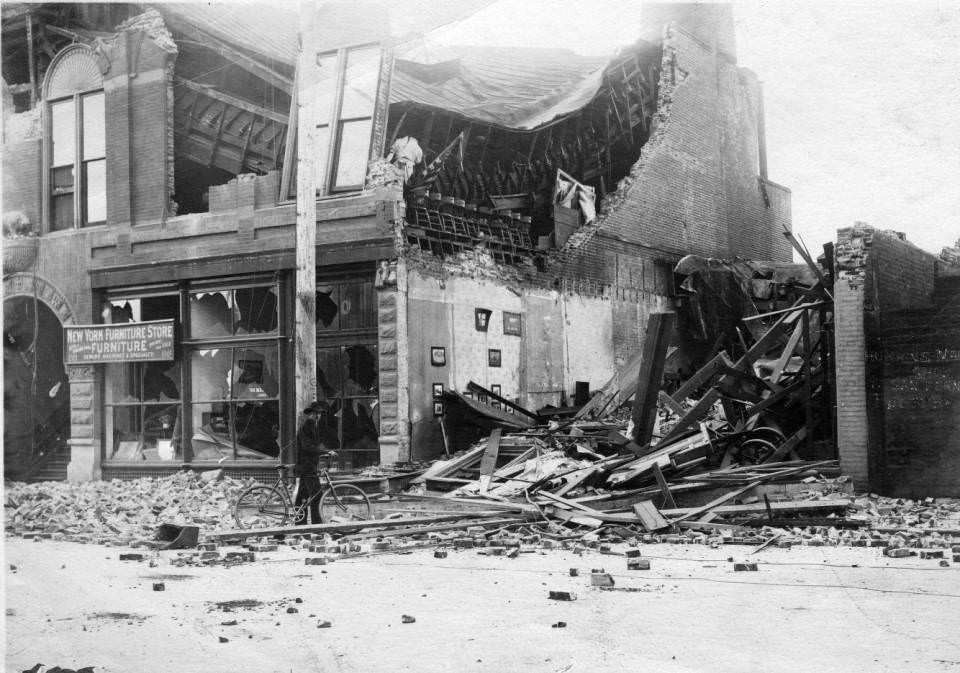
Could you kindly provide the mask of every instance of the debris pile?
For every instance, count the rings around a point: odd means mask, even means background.
[[[9,481],[5,486],[5,530],[26,536],[117,545],[129,545],[151,539],[161,524],[194,525],[204,528],[231,526],[233,504],[240,492],[253,483],[252,479],[242,480],[223,475],[221,469],[207,472],[183,472],[163,477],[147,477],[127,481],[117,480],[76,483],[56,482],[22,483]]]

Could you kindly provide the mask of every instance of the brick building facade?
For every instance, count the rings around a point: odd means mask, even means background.
[[[316,249],[316,395],[331,405],[330,429],[343,451],[345,468],[434,457],[442,446],[434,407],[436,386],[461,392],[472,380],[528,407],[567,403],[578,380],[597,387],[640,347],[647,314],[672,307],[672,266],[684,254],[787,260],[790,252],[781,232],[790,226],[789,191],[766,179],[761,89],[754,74],[737,66],[729,6],[667,5],[640,17],[640,42],[614,65],[566,56],[571,77],[594,78],[597,92],[558,115],[525,125],[461,116],[430,97],[432,81],[455,61],[428,63],[387,43],[381,25],[363,27],[344,45],[304,43],[314,59],[339,69],[332,121],[317,95],[323,76],[296,70],[295,35],[302,17],[272,16],[256,42],[241,16],[215,17],[205,7],[144,12],[137,6],[44,7],[3,16],[8,28],[57,17],[57,26],[78,11],[77,38],[49,45],[59,54],[41,69],[30,104],[24,65],[5,61],[5,81],[19,99],[5,108],[4,209],[22,213],[39,231],[37,260],[17,272],[4,261],[5,301],[16,298],[48,304],[62,326],[175,321],[175,360],[159,363],[68,363],[60,377],[69,414],[69,479],[86,479],[215,464],[257,474],[288,454],[297,418],[294,331],[302,306],[294,291],[298,213],[314,191]],[[496,210],[508,187],[485,188],[484,197],[457,175],[442,149],[461,132],[460,163],[485,172],[494,153],[522,143],[527,156],[519,176],[503,176],[506,186],[526,185],[538,161],[561,161],[552,144],[590,128],[597,166],[573,176],[598,194],[599,216],[561,235],[534,189]],[[104,156],[87,157],[95,135],[78,115],[77,183],[64,184],[49,121],[55,105],[72,95],[80,108],[103,91]],[[395,138],[416,137],[427,154],[421,171],[451,196],[432,201],[400,180],[377,177]],[[302,149],[307,134],[315,149],[327,142],[316,184],[304,183]],[[104,221],[85,217],[97,211],[95,162],[105,162]],[[462,52],[461,75],[478,59],[493,58],[485,52]],[[58,72],[72,51],[86,69]],[[68,88],[60,99],[46,93],[58,75]],[[627,65],[636,66],[637,80],[616,79]],[[101,21],[98,34],[80,28]],[[478,329],[478,309],[490,322]],[[27,446],[22,463],[37,452]],[[442,230],[450,221],[464,230]]]

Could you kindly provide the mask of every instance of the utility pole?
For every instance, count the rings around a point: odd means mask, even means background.
[[[311,21],[315,6],[309,2],[301,2],[300,27],[301,27],[296,100],[298,105],[297,164],[296,278],[294,351],[295,355],[295,394],[298,413],[317,398],[316,367],[316,192],[314,156],[315,133],[313,96],[316,79],[316,49],[312,39]]]

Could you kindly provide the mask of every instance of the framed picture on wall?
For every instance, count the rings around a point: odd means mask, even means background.
[[[434,398],[438,398],[442,396],[443,392],[443,384],[435,382],[432,386],[432,394]]]
[[[482,332],[487,332],[489,327],[489,321],[492,314],[492,310],[480,308],[475,308],[475,330]]]
[[[435,417],[443,416],[444,411],[444,403],[436,399],[433,404],[433,412]]]
[[[501,349],[488,349],[488,366],[493,367],[501,367]]]
[[[491,392],[495,395],[501,396],[501,385],[499,384],[493,384],[490,388]]]
[[[506,335],[510,335],[521,336],[522,332],[521,323],[521,313],[505,312],[503,314],[503,333]]]
[[[433,346],[430,352],[432,366],[446,366],[445,347],[439,347]]]

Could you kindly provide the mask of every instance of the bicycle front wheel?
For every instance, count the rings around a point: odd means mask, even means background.
[[[261,485],[254,485],[242,492],[237,501],[234,508],[234,518],[238,527],[244,529],[282,526],[287,522],[290,506],[289,501],[285,494],[279,489]]]
[[[330,487],[323,493],[319,505],[321,520],[325,523],[335,523],[345,521],[356,521],[369,519],[371,515],[371,503],[363,490],[353,484],[341,484]]]

